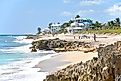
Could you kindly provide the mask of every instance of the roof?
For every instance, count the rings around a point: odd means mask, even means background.
[[[87,18],[75,18],[70,20],[88,20],[93,21],[91,19]]]
[[[48,28],[46,28],[41,31],[50,31],[50,29]]]

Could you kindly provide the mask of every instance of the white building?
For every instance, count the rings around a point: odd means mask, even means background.
[[[51,32],[52,31],[48,28],[46,28],[42,30],[42,34],[50,34]]]
[[[74,22],[70,24],[72,25],[71,26],[66,28],[67,32],[70,33],[80,32],[80,31],[89,27],[92,25],[92,20],[88,19],[74,18],[76,19],[71,20]]]
[[[59,24],[55,24],[55,23],[50,26],[51,33],[56,33],[60,30],[61,24],[57,23]]]

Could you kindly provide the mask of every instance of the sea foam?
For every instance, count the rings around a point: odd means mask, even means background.
[[[32,43],[33,39],[26,39],[27,36],[19,36],[15,37],[17,39],[13,42],[23,43],[27,43],[25,44]]]
[[[12,53],[14,56],[14,54],[17,55],[17,54],[19,55],[21,53],[29,57],[22,58],[24,59],[18,58],[17,57],[16,61],[8,63],[9,64],[0,65],[0,81],[43,81],[43,80],[46,76],[49,73],[47,72],[37,72],[40,71],[41,68],[32,68],[41,61],[49,59],[54,56],[57,55],[54,51],[50,51],[38,50],[38,52],[32,53],[31,54],[31,50],[28,48],[32,46],[31,45],[30,43],[33,41],[29,39],[23,39],[24,37],[19,36],[21,37],[16,37],[16,40],[14,42],[22,43],[26,43],[27,45],[22,46],[18,47],[12,47],[8,49],[0,49],[1,52],[8,53]],[[8,59],[11,60],[16,60],[14,59]]]
[[[37,58],[30,58],[23,60],[19,61],[6,65],[4,65],[0,66],[0,81],[41,81],[45,78],[48,73],[49,72],[37,72],[40,71],[41,68],[31,68],[33,67],[41,61],[49,59],[53,56],[57,55],[56,52],[55,54],[51,54],[47,55]]]

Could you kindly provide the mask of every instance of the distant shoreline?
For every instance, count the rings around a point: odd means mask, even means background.
[[[0,34],[0,36],[35,36],[37,35],[31,34]]]

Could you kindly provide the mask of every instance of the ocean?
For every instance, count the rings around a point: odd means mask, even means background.
[[[38,72],[42,68],[33,68],[37,63],[38,65],[38,62],[48,59],[55,55],[56,55],[56,53],[52,51],[46,51],[42,50],[35,53],[31,53],[31,50],[29,48],[31,45],[32,40],[23,39],[27,36],[7,35],[0,35],[0,81],[43,81],[43,80],[46,76],[49,73],[47,72]]]

